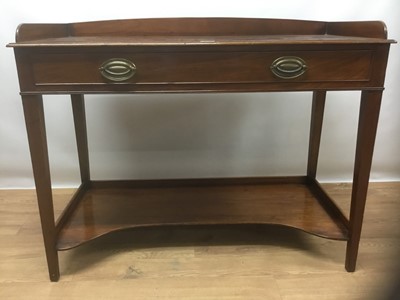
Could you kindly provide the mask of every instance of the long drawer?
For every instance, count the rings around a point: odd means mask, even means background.
[[[372,51],[368,50],[345,50],[341,51],[292,51],[284,52],[280,51],[258,52],[158,52],[148,53],[144,52],[134,53],[125,52],[117,53],[110,51],[79,53],[36,53],[31,57],[34,82],[36,86],[75,85],[124,85],[169,84],[222,84],[300,82],[327,82],[344,81],[361,82],[370,80]]]

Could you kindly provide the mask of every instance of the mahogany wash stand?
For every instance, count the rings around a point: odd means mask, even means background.
[[[389,49],[392,40],[388,40],[385,25],[379,21],[359,22],[326,22],[291,20],[219,18],[180,18],[174,19],[149,19],[106,21],[66,24],[23,24],[17,29],[16,42],[7,45],[14,48],[28,136],[49,273],[52,282],[60,279],[58,251],[70,249],[108,233],[127,228],[155,226],[223,224],[277,224],[292,227],[325,238],[347,241],[345,267],[350,273],[355,269],[380,106]],[[85,116],[84,94],[92,94],[265,92],[313,91],[308,161],[304,176],[278,177],[97,181],[91,180]],[[317,165],[326,92],[339,90],[361,90],[361,98],[350,212],[348,219],[316,180]],[[57,221],[55,222],[42,96],[48,94],[71,94],[72,105],[82,183]]]

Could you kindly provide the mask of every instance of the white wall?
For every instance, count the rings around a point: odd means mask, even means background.
[[[311,93],[292,93],[282,94],[273,93],[269,94],[179,95],[114,96],[111,100],[103,96],[87,96],[87,112],[92,171],[94,178],[147,178],[233,176],[304,174],[306,162],[310,104]],[[0,83],[1,100],[0,121],[0,188],[33,187],[33,181],[16,72],[12,50],[4,47],[6,43],[14,41],[15,29],[20,22],[72,22],[110,19],[164,17],[255,17],[305,19],[328,21],[351,20],[383,20],[387,25],[390,38],[400,40],[400,2],[396,0],[351,0],[323,1],[319,0],[275,1],[256,0],[238,1],[105,1],[56,1],[44,0],[26,1],[2,1],[0,8]],[[328,98],[320,161],[319,176],[324,181],[346,181],[351,180],[359,99],[359,92],[328,93]],[[373,164],[372,180],[400,180],[400,47],[394,44],[391,51]],[[46,96],[45,105],[53,183],[57,186],[74,185],[79,181],[71,112],[68,96]]]

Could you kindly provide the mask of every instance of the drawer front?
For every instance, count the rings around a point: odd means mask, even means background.
[[[260,83],[293,82],[368,81],[370,77],[370,67],[372,55],[372,51],[366,50],[349,50],[347,51],[307,51],[285,52],[280,51],[262,52],[189,52],[131,53],[89,53],[70,54],[52,53],[42,54],[38,53],[32,57],[33,74],[36,86],[57,85],[69,84],[74,85],[101,84],[99,85],[122,84],[138,85],[143,84],[191,84],[214,83]]]

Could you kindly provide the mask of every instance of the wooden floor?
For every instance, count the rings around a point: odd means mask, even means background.
[[[102,238],[72,250],[60,252],[61,278],[57,284],[49,282],[34,190],[0,190],[0,299],[65,299],[106,300],[119,299],[266,299],[330,299],[334,300],[358,299],[363,300],[400,299],[400,295],[389,297],[389,291],[400,284],[400,182],[394,183],[372,183],[370,189],[356,273],[347,273],[344,269],[345,243],[315,237],[292,229],[275,226],[202,227],[139,229],[122,232]],[[328,189],[346,211],[348,210],[349,184],[329,184]],[[56,210],[59,214],[73,190],[56,190],[55,194]]]

